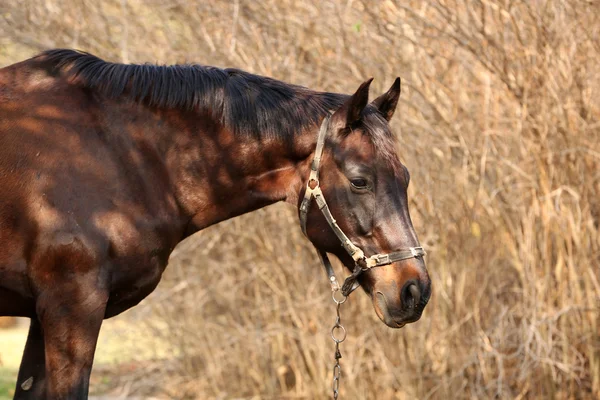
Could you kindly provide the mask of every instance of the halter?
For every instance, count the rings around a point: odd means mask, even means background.
[[[423,257],[426,253],[422,247],[413,247],[385,254],[376,254],[366,258],[363,250],[354,244],[341,229],[332,215],[319,185],[319,169],[325,141],[329,128],[331,115],[329,112],[322,122],[318,136],[316,148],[304,197],[299,208],[302,231],[307,235],[306,227],[308,212],[313,198],[333,231],[336,235],[345,249],[355,262],[355,266],[351,275],[346,278],[341,288],[341,292],[345,298],[360,285],[357,279],[360,274],[372,268],[384,266],[407,259]],[[326,270],[334,295],[340,288],[332,266],[326,252],[317,249],[320,259]]]

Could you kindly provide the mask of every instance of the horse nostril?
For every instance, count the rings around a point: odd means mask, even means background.
[[[416,305],[419,304],[421,295],[419,288],[417,284],[413,282],[410,282],[403,288],[401,296],[404,308],[415,308]]]

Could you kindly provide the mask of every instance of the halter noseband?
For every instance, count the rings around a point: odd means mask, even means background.
[[[351,241],[341,229],[332,215],[326,202],[322,191],[319,185],[319,169],[326,136],[328,132],[331,115],[329,112],[322,122],[318,136],[316,148],[304,197],[299,208],[302,231],[307,235],[306,227],[309,208],[314,198],[320,210],[345,249],[355,262],[355,267],[351,275],[346,278],[341,289],[342,294],[346,297],[360,285],[357,279],[361,273],[375,267],[385,266],[403,260],[423,257],[426,253],[422,247],[412,247],[402,250],[385,254],[378,254],[366,257],[363,251]],[[340,290],[333,268],[326,252],[317,249],[320,258],[326,270],[333,292]]]

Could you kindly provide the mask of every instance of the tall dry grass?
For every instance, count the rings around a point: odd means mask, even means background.
[[[393,127],[400,140],[399,153],[411,172],[410,205],[417,231],[429,254],[427,260],[435,292],[421,320],[397,332],[379,323],[367,298],[358,292],[341,310],[350,337],[343,345],[342,398],[404,399],[513,398],[587,399],[600,397],[600,77],[600,3],[589,1],[500,0],[410,1],[357,1],[325,0],[310,3],[290,0],[191,2],[141,1],[72,2],[53,0],[27,4],[9,0],[0,5],[0,62],[6,64],[48,47],[63,46],[82,48],[112,60],[168,63],[190,61],[219,66],[234,66],[318,89],[351,92],[367,77],[375,76],[374,92],[381,93],[398,74],[403,78],[402,100]],[[295,210],[280,204],[212,227],[181,245],[174,254],[162,284],[148,304],[154,315],[147,331],[167,340],[175,357],[160,361],[138,373],[132,392],[182,398],[325,398],[329,393],[333,345],[327,334],[335,316],[326,281],[312,250],[299,231]]]

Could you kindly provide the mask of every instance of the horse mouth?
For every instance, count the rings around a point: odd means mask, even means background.
[[[421,312],[411,312],[410,315],[402,315],[405,313],[401,312],[399,316],[392,316],[391,312],[384,295],[380,292],[376,292],[374,299],[374,306],[376,313],[381,320],[389,327],[396,329],[403,328],[406,324],[410,323],[415,322],[421,317]]]
[[[392,328],[399,329],[404,327],[405,323],[398,323],[394,320],[390,314],[388,306],[384,296],[381,292],[377,292],[375,296],[376,301],[374,302],[374,306],[376,313],[381,320],[388,326]]]

